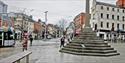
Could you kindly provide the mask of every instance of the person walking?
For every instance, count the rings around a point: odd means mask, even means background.
[[[22,41],[23,51],[26,50],[27,50],[28,45],[28,41],[29,35],[26,30],[25,32],[24,30],[23,37],[23,41],[22,39],[23,43]]]
[[[29,35],[30,45],[31,47],[32,45],[33,39],[32,35]]]
[[[28,42],[28,38],[26,37],[24,37],[23,44],[22,43],[23,47],[23,51],[26,50],[27,50]]]
[[[63,37],[59,40],[61,41],[60,48],[63,47],[64,47],[65,41],[65,37]]]

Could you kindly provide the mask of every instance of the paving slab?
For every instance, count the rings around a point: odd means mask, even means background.
[[[31,59],[30,60],[34,63],[124,63],[125,61],[125,49],[124,51],[125,47],[125,43],[111,43],[112,47],[113,47],[121,54],[117,56],[106,57],[102,57],[88,56],[79,56],[70,54],[62,53],[59,52],[60,48],[59,47],[59,43],[56,42],[56,44],[46,44],[46,46],[35,46],[30,47],[30,50],[34,53],[31,55]],[[40,43],[38,44],[40,45]]]
[[[60,48],[59,46],[60,42],[59,44],[59,39],[51,39],[53,40],[46,41],[38,40],[34,40],[33,45],[34,46],[28,46],[28,50],[33,52],[32,53],[30,56],[30,63],[125,63],[125,43],[110,43],[112,46],[113,47],[121,54],[117,56],[106,57],[102,57],[88,56],[79,56],[70,54],[62,53],[59,52]],[[4,58],[13,54],[20,53],[18,52],[22,51],[21,43],[19,44],[17,44],[15,48],[5,49],[2,50],[1,48],[0,55],[0,59]],[[4,53],[1,52],[5,51],[4,52]]]

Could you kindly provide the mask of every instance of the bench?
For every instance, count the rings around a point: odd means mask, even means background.
[[[26,57],[26,63],[29,63],[29,55],[33,52],[28,51],[24,51],[24,52],[19,53],[11,56],[3,59],[1,61],[0,59],[0,63],[20,63],[20,60]]]

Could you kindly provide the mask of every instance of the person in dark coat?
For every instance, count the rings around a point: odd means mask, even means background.
[[[65,37],[63,37],[59,40],[61,41],[60,48],[63,47],[64,47],[65,41]]]
[[[33,38],[31,34],[29,37],[30,42],[30,46],[32,46]]]

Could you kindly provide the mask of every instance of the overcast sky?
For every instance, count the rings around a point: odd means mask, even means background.
[[[39,19],[39,18],[43,21],[45,21],[44,12],[47,11],[48,11],[48,19],[47,23],[50,23],[55,24],[62,18],[66,19],[68,21],[72,21],[74,17],[78,14],[82,12],[85,12],[85,0],[0,0],[2,1],[8,5],[8,12],[21,12],[26,8],[25,12],[23,12],[29,15],[33,15],[35,20]],[[99,1],[109,3],[115,4],[116,0],[96,0]],[[92,0],[91,1],[92,3]]]

